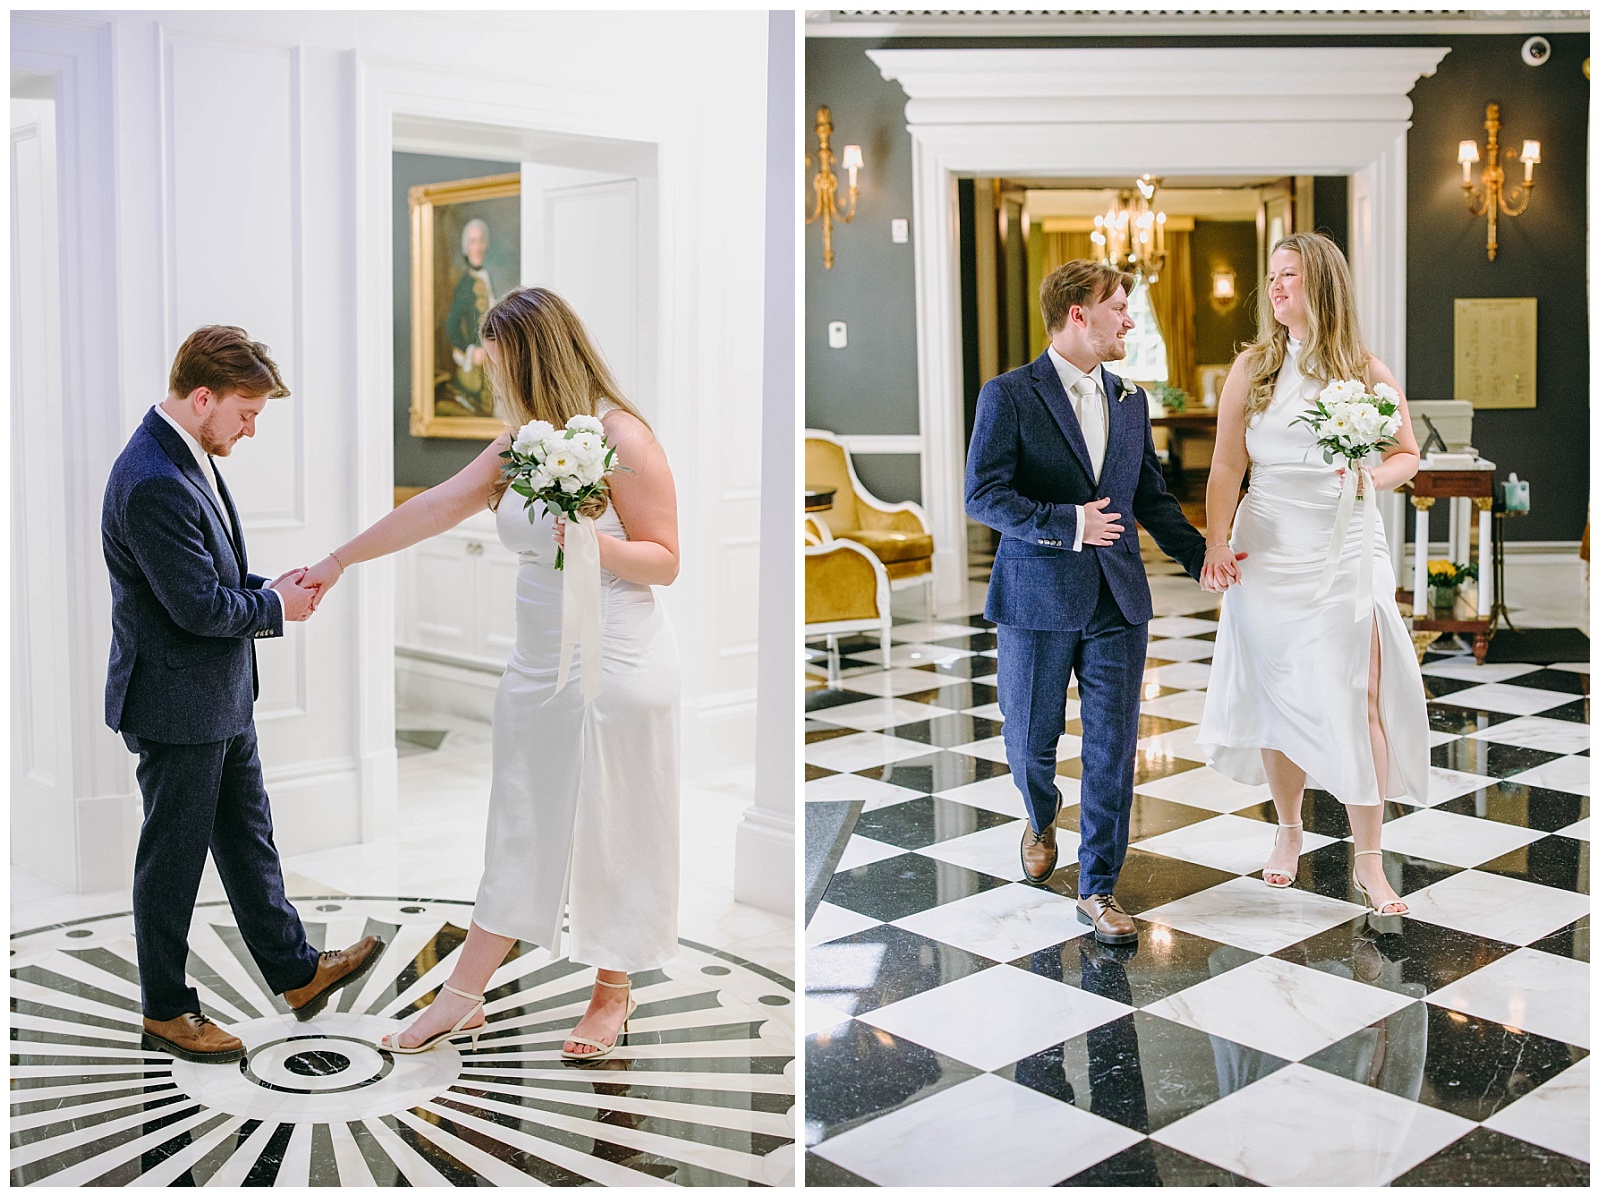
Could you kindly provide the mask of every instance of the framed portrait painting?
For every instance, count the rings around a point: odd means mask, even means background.
[[[520,174],[506,174],[415,186],[409,189],[412,271],[412,398],[409,429],[415,437],[491,440],[505,429],[494,413],[494,402],[479,334],[480,319],[496,301],[520,284]]]

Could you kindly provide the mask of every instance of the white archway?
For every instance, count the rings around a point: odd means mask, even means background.
[[[1229,175],[1350,175],[1350,255],[1364,328],[1373,348],[1405,382],[1406,135],[1412,108],[1407,93],[1449,53],[1446,47],[1137,48],[868,50],[885,79],[899,82],[907,93],[907,126],[913,141],[914,201],[922,498],[934,529],[936,601],[960,602],[966,580],[959,290],[958,176]]]

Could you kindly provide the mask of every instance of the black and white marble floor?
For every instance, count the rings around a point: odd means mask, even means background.
[[[1218,603],[1168,566],[1151,564],[1158,617],[1151,623],[1130,851],[1117,894],[1142,928],[1136,949],[1098,946],[1074,913],[1079,732],[1073,703],[1059,753],[1061,867],[1047,890],[1017,883],[1022,804],[1005,764],[995,686],[995,635],[980,615],[897,622],[888,671],[868,640],[847,645],[839,687],[808,685],[806,801],[855,804],[855,828],[806,933],[806,1181],[813,1185],[1588,1185],[1589,1175],[1589,663],[1488,665],[1432,653],[1425,664],[1434,750],[1430,793],[1386,808],[1385,866],[1412,909],[1409,918],[1369,920],[1349,882],[1353,851],[1343,810],[1324,792],[1306,796],[1306,848],[1293,889],[1272,891],[1259,878],[1274,835],[1270,796],[1211,771],[1192,747],[1207,680]]]
[[[632,978],[640,1008],[614,1054],[586,1066],[560,1060],[559,1045],[587,1004],[593,971],[520,943],[487,988],[489,1026],[477,1043],[396,1056],[373,1045],[429,1002],[450,971],[472,909],[466,902],[338,897],[297,902],[317,946],[341,945],[375,932],[388,943],[372,970],[313,1019],[300,1023],[265,986],[223,903],[206,903],[196,911],[189,970],[207,1015],[245,1041],[248,1055],[236,1065],[195,1065],[140,1047],[140,1002],[130,915],[94,917],[13,934],[11,942],[11,1185],[468,1186],[620,1184],[767,1185],[792,1175],[793,1093],[792,982],[762,966],[685,940],[673,964]]]

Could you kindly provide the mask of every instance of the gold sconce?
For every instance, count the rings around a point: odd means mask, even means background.
[[[822,105],[817,112],[816,131],[819,143],[817,172],[811,183],[816,198],[814,207],[805,224],[812,224],[820,218],[822,222],[824,268],[831,271],[834,259],[832,244],[832,224],[836,220],[842,223],[850,223],[855,215],[858,196],[857,174],[864,165],[861,146],[853,144],[844,146],[840,165],[848,174],[848,189],[845,203],[841,206],[836,197],[839,181],[833,170],[834,157],[830,145],[833,128],[830,109]],[[811,158],[807,153],[805,162],[807,169],[811,167]]]
[[[1235,272],[1225,265],[1213,268],[1211,275],[1211,304],[1214,310],[1225,312],[1231,310],[1237,302],[1237,282]]]
[[[1541,161],[1541,146],[1538,140],[1524,140],[1520,155],[1507,148],[1503,156],[1521,161],[1524,166],[1524,178],[1520,186],[1505,190],[1506,173],[1500,163],[1501,155],[1498,138],[1500,125],[1498,104],[1490,103],[1486,110],[1487,153],[1483,160],[1481,189],[1472,183],[1472,166],[1481,160],[1476,140],[1464,140],[1459,143],[1458,160],[1463,169],[1462,186],[1471,216],[1488,215],[1487,254],[1492,262],[1497,256],[1497,221],[1500,214],[1515,218],[1526,210],[1534,186],[1533,167]]]

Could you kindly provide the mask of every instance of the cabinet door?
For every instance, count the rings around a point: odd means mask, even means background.
[[[517,557],[494,540],[484,544],[484,554],[478,559],[477,616],[476,625],[479,631],[476,652],[482,657],[504,663],[514,648],[516,641],[516,579],[519,563]]]
[[[477,556],[471,553],[468,540],[446,536],[424,541],[412,550],[415,555],[410,581],[410,597],[412,646],[430,651],[460,656],[475,655],[475,621],[477,605]]]

